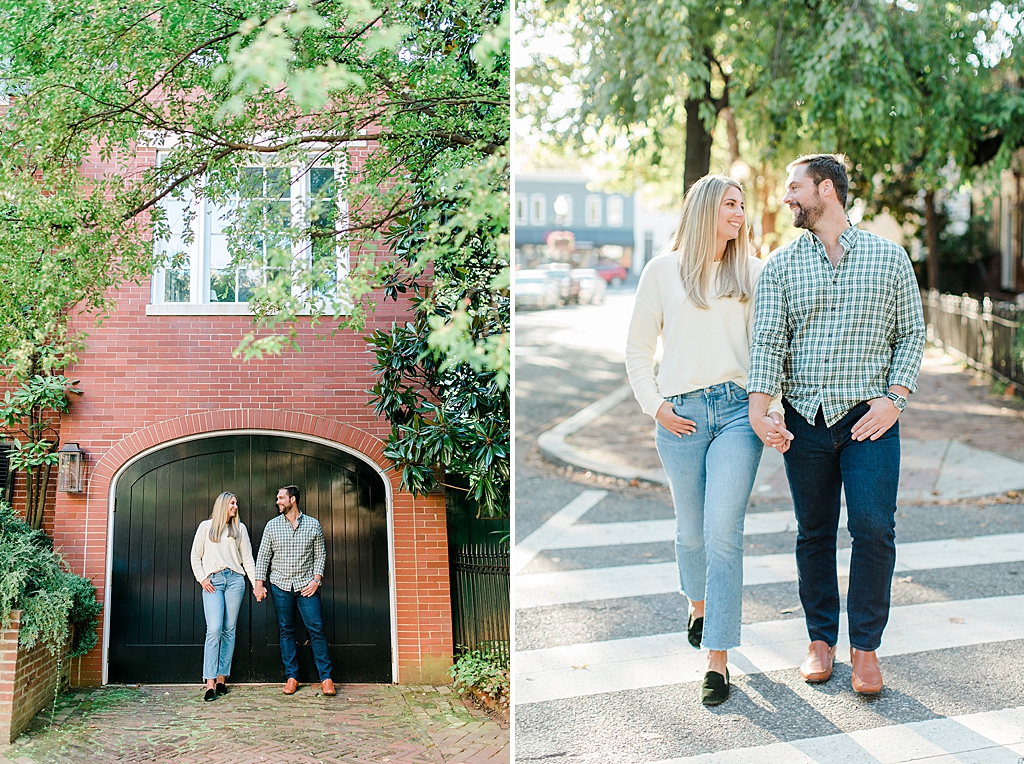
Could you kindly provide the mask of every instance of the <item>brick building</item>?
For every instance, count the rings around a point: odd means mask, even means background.
[[[265,523],[275,514],[274,497],[277,487],[295,482],[303,491],[301,507],[323,524],[329,553],[322,598],[337,681],[443,682],[452,658],[452,630],[444,495],[415,498],[402,490],[381,451],[391,425],[373,416],[365,391],[375,384],[364,333],[342,332],[318,339],[306,318],[299,331],[303,352],[248,362],[231,357],[241,338],[252,328],[246,290],[258,273],[229,266],[217,209],[210,202],[188,198],[167,204],[173,239],[189,254],[183,266],[118,290],[116,311],[98,327],[86,323],[88,348],[67,372],[83,392],[61,423],[61,444],[77,443],[86,454],[86,483],[82,493],[54,492],[43,525],[74,571],[91,579],[103,604],[100,645],[71,666],[71,684],[200,681],[204,624],[200,588],[191,574],[188,555],[195,527],[209,515],[216,494],[226,490],[238,495],[241,516],[257,549]],[[256,603],[248,587],[239,622],[232,681],[283,681],[272,602]],[[331,181],[331,166],[297,169],[275,180],[270,169],[253,167],[266,197],[276,181],[295,208],[318,185]],[[408,304],[380,301],[364,332],[406,320]],[[311,655],[300,655],[304,682],[313,679]],[[138,163],[158,161],[157,148],[139,151]],[[186,242],[183,225],[195,225],[193,241]],[[192,218],[181,214],[191,204]]]

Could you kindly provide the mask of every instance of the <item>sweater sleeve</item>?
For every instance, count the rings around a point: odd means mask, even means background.
[[[256,576],[256,568],[252,550],[251,541],[246,527],[243,522],[241,525],[241,532],[238,541],[239,550],[243,567],[253,586],[255,586]]]
[[[654,418],[664,399],[659,392],[654,369],[655,365],[654,357],[656,352],[658,339],[662,332],[664,316],[657,281],[648,266],[641,274],[626,343],[626,364],[627,374],[635,396],[643,411]]]
[[[209,529],[205,522],[199,525],[195,535],[191,550],[190,558],[192,570],[197,581],[201,583],[207,576],[204,570],[202,560],[205,550],[206,533]]]

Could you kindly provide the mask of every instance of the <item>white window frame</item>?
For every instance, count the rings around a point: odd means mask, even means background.
[[[196,200],[193,196],[193,203],[202,205],[193,218],[193,239],[189,247],[190,277],[190,293],[188,302],[168,302],[164,300],[166,270],[162,267],[155,269],[151,281],[150,303],[146,307],[146,315],[253,315],[248,302],[219,302],[209,300],[211,255],[209,246],[213,217],[220,208],[206,198]],[[316,167],[332,168],[336,179],[343,178],[347,163],[343,154],[332,164],[317,162],[301,166],[291,166],[291,212],[293,224],[301,223],[311,196],[310,183],[310,170]],[[350,270],[350,249],[346,246],[340,246],[337,251],[338,261],[338,281],[343,280]],[[312,255],[310,240],[291,243],[293,260],[298,262],[304,251]],[[348,202],[340,193],[337,198],[339,221],[344,228],[348,222]],[[262,163],[255,158],[250,166],[255,167]],[[311,311],[307,308],[299,313],[307,316]],[[264,166],[271,167],[271,163],[264,162]],[[293,286],[297,294],[298,286]]]
[[[591,194],[586,197],[585,206],[585,225],[589,227],[598,227],[602,225],[603,200],[601,195]]]
[[[535,193],[530,196],[530,224],[534,226],[544,226],[547,222],[547,218],[546,195],[542,193]]]
[[[606,213],[607,221],[607,226],[611,228],[621,228],[624,224],[624,199],[620,194],[607,197]]]
[[[515,225],[529,225],[529,198],[527,194],[518,192],[515,196]]]

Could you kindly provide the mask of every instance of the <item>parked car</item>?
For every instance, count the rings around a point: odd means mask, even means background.
[[[628,273],[627,269],[619,263],[607,261],[602,263],[597,264],[594,268],[602,277],[608,285],[615,287],[619,286],[626,280]]]
[[[571,275],[573,268],[571,263],[548,263],[539,265],[537,269],[548,273],[549,277],[559,284],[561,300],[566,304],[579,302],[580,285],[578,280],[574,279]]]
[[[558,306],[561,300],[559,282],[550,278],[547,271],[530,270],[516,272],[513,287],[514,299],[516,308],[527,308],[546,309]]]
[[[604,302],[607,289],[606,282],[596,269],[575,269],[571,271],[571,277],[580,283],[580,287],[578,300],[580,304],[600,304]]]

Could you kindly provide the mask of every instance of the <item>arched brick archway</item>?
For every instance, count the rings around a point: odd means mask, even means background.
[[[91,442],[87,434],[75,432],[87,450],[97,457],[88,470],[86,494],[58,496],[57,515],[62,518],[55,530],[55,541],[70,552],[75,570],[94,580],[100,597],[106,603],[109,584],[109,552],[114,478],[123,467],[147,453],[174,442],[219,433],[248,430],[300,436],[329,442],[373,464],[388,485],[392,548],[395,679],[400,682],[444,682],[451,662],[452,646],[445,507],[443,494],[416,498],[400,489],[400,477],[383,455],[384,443],[379,437],[335,419],[300,412],[259,409],[230,409],[200,412],[158,422],[138,430],[113,443]],[[104,607],[101,646],[71,666],[72,682],[83,685],[98,684],[105,680],[108,631]]]
[[[339,421],[302,412],[255,409],[229,409],[201,412],[159,422],[130,434],[109,448],[91,471],[88,494],[106,497],[109,492],[110,482],[118,470],[127,462],[147,450],[178,439],[207,433],[250,429],[307,435],[323,439],[348,448],[385,470],[391,465],[383,454],[383,442],[377,437]],[[389,472],[388,477],[396,494],[400,483],[394,472]]]

